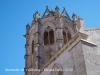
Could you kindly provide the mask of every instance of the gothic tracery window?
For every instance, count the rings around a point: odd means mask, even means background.
[[[71,35],[69,31],[67,30],[68,31],[63,31],[63,43],[66,44],[69,40],[70,42],[71,36]]]
[[[53,44],[54,42],[54,32],[49,26],[45,29],[44,36],[44,45]]]

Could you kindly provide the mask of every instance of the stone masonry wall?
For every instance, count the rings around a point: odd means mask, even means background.
[[[52,69],[55,63],[56,63],[60,64],[63,69],[63,70],[67,70],[62,72],[64,73],[61,75],[87,75],[86,72],[86,68],[84,58],[83,50],[82,49],[82,45],[81,41],[77,43],[69,50],[65,50],[62,54],[61,52],[61,55],[56,58],[58,59],[56,59],[51,63],[49,63],[51,64],[47,66],[46,69]],[[40,75],[54,75],[52,74],[51,73],[51,71],[44,71],[39,74]],[[57,74],[53,74],[55,75]]]
[[[87,29],[85,30],[88,35],[89,35],[89,40],[88,38],[89,41],[94,43],[98,45],[97,48],[98,53],[100,56],[100,28],[95,28],[91,29]]]
[[[97,46],[93,44],[85,42],[82,42],[83,51],[84,55],[85,63],[86,65],[87,75],[100,75],[100,60],[99,56],[97,52]]]

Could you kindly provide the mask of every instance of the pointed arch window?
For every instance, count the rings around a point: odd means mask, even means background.
[[[70,42],[71,36],[71,35],[69,31],[68,32],[66,31],[67,32],[63,31],[63,43],[66,44],[69,40]]]
[[[54,31],[48,26],[45,31],[44,34],[44,45],[53,44],[54,42]]]

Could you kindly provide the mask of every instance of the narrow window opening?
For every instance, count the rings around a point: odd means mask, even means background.
[[[34,51],[34,41],[32,41],[32,54]]]
[[[48,42],[48,32],[45,31],[44,34],[44,45],[50,44]]]
[[[68,41],[71,39],[71,35],[68,31],[67,35],[68,37]]]
[[[67,42],[66,34],[63,30],[63,43],[66,44]]]
[[[49,32],[50,42],[50,44],[53,44],[54,42],[54,34],[53,30]]]

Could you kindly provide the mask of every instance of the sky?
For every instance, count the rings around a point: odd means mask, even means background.
[[[85,26],[87,28],[91,28],[100,27],[100,0],[0,0],[0,33],[1,31],[0,38],[0,71],[0,75],[24,75],[24,71],[5,71],[8,69],[20,69],[20,70],[24,68],[25,66],[25,62],[24,58],[25,52],[25,38],[23,36],[26,32],[26,24],[31,24],[32,20],[33,13],[34,14],[37,10],[40,14],[41,17],[45,11],[46,7],[47,6],[48,6],[50,10],[54,10],[57,5],[60,9],[60,12],[62,12],[64,6],[65,8],[71,18],[73,13],[74,13],[78,16],[84,20]]]

